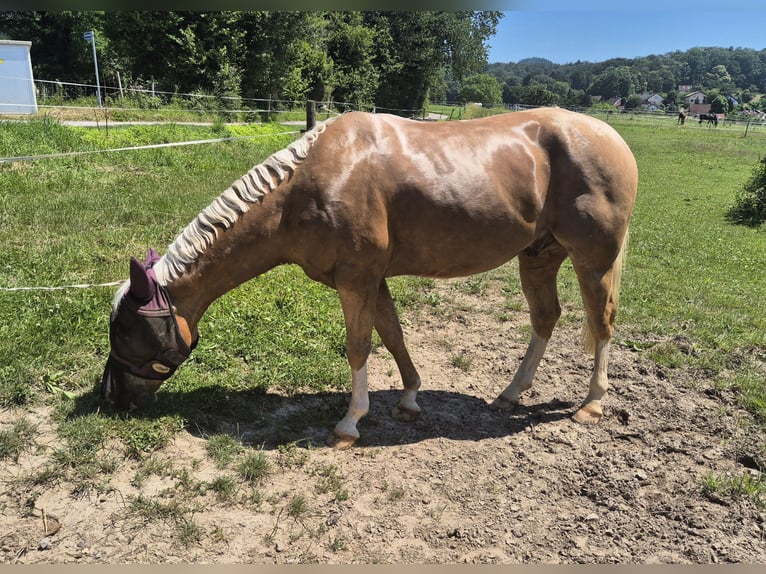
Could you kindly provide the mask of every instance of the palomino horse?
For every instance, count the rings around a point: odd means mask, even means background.
[[[637,166],[629,147],[609,125],[586,115],[557,109],[538,109],[464,121],[427,123],[391,116],[353,112],[325,122],[246,173],[202,211],[171,244],[162,258],[152,251],[145,265],[132,258],[130,278],[115,295],[110,324],[111,351],[102,382],[102,396],[122,409],[137,407],[154,401],[157,389],[188,356],[198,337],[197,324],[209,305],[224,293],[278,265],[290,262],[301,266],[308,276],[338,291],[345,319],[347,356],[353,376],[349,409],[327,438],[329,446],[350,447],[358,438],[357,422],[368,412],[367,364],[373,327],[397,362],[405,391],[391,414],[399,420],[413,421],[421,411],[415,397],[422,382],[409,354],[385,278],[406,274],[434,277],[457,277],[491,270],[518,255],[522,288],[529,305],[533,331],[528,349],[513,380],[492,404],[505,410],[519,404],[521,392],[529,388],[561,311],[555,282],[560,265],[569,256],[577,275],[587,316],[584,328],[596,357],[587,397],[573,418],[582,423],[598,422],[602,415],[601,401],[607,390],[607,353],[616,311],[620,269],[637,188]]]

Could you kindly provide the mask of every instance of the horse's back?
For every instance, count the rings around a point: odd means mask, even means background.
[[[545,108],[470,120],[447,122],[423,122],[382,114],[348,113],[334,121],[316,142],[316,152],[306,160],[310,168],[298,181],[308,187],[322,219],[347,236],[340,241],[378,256],[388,275],[408,274],[455,276],[480,272],[504,263],[544,234],[560,232],[565,243],[571,234],[582,234],[580,219],[613,218],[596,224],[620,234],[627,223],[635,187],[630,174],[635,171],[635,162],[626,144],[608,124],[585,115],[557,109]]]

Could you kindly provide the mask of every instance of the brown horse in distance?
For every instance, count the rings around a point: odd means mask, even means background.
[[[338,290],[346,325],[347,356],[353,377],[349,409],[327,438],[328,444],[341,448],[351,446],[358,438],[357,422],[368,412],[367,364],[373,327],[397,362],[405,390],[392,415],[399,420],[413,420],[421,411],[416,399],[421,380],[407,350],[386,279],[393,276],[457,277],[483,272],[518,257],[523,291],[528,302],[533,330],[528,350],[511,382],[493,404],[506,410],[520,403],[520,394],[530,386],[560,312],[556,279],[561,264],[568,256],[577,275],[587,316],[584,330],[595,358],[588,394],[573,419],[586,424],[600,420],[607,383],[608,346],[616,313],[620,271],[638,182],[636,162],[628,146],[609,125],[586,115],[558,109],[537,109],[472,120],[428,123],[388,115],[353,112],[325,122],[251,170],[202,211],[172,243],[163,257],[153,256],[144,265],[132,260],[130,278],[115,296],[110,327],[111,352],[101,387],[105,399],[125,408],[144,405],[187,356],[198,336],[197,325],[209,305],[224,293],[278,265],[288,263],[298,264],[310,278]]]

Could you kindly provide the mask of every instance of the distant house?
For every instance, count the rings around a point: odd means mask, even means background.
[[[618,108],[620,108],[624,105],[623,100],[621,97],[615,97],[617,98],[612,98],[608,100],[608,104],[609,103]]]
[[[687,93],[692,91],[692,86],[690,85],[679,85],[678,87],[678,91],[682,93]]]
[[[729,103],[732,107],[738,106],[739,104],[738,100],[731,95],[729,95],[728,94],[727,99]]]
[[[705,94],[700,91],[694,91],[684,96],[684,100],[687,105],[698,104],[702,104],[705,98]]]
[[[649,111],[655,111],[661,107],[664,99],[661,95],[655,93],[653,94],[645,93],[641,95],[643,105],[646,105]]]

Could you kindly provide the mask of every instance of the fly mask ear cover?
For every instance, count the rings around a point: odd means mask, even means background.
[[[110,325],[110,359],[121,365],[132,375],[145,379],[163,381],[171,376],[182,362],[187,359],[196,342],[190,347],[184,340],[179,331],[175,315],[167,291],[157,280],[152,266],[159,260],[159,255],[150,248],[145,266],[133,257],[130,263],[130,287],[121,301]]]

